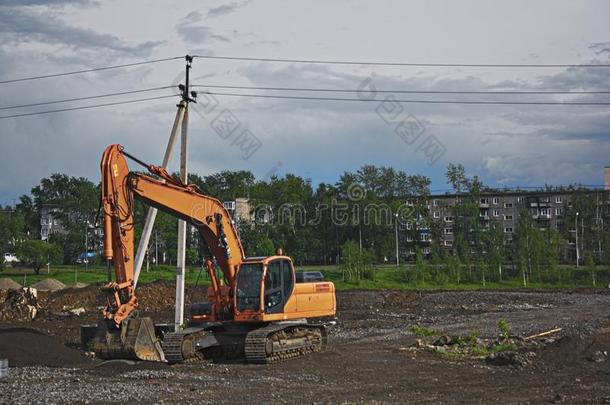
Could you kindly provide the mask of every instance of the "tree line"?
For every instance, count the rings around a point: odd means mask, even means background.
[[[299,265],[314,264],[334,265],[343,263],[355,277],[366,277],[372,264],[393,263],[395,256],[396,243],[395,226],[399,218],[430,228],[431,240],[416,243],[417,250],[414,256],[401,255],[400,261],[412,260],[417,273],[404,274],[406,280],[416,279],[425,282],[477,282],[482,284],[518,277],[526,284],[532,282],[569,282],[575,275],[565,273],[560,263],[570,261],[565,242],[571,237],[568,220],[558,229],[539,229],[528,213],[520,214],[512,243],[508,244],[500,221],[491,221],[488,228],[483,226],[479,214],[479,201],[482,193],[498,191],[483,184],[476,176],[468,178],[463,166],[450,164],[446,172],[447,182],[463,202],[454,207],[454,245],[450,251],[441,245],[442,224],[432,218],[426,203],[430,195],[430,178],[383,166],[365,165],[353,172],[344,172],[335,183],[312,184],[311,180],[292,174],[258,180],[250,171],[225,171],[206,176],[189,174],[189,183],[197,186],[202,193],[224,201],[246,198],[250,201],[254,223],[249,218],[237,220],[237,227],[247,255],[270,255],[281,246]],[[86,251],[99,251],[101,241],[93,227],[99,212],[99,185],[85,178],[55,174],[43,179],[13,207],[4,207],[0,220],[0,243],[5,252],[17,252],[29,262],[73,263]],[[610,261],[609,220],[607,210],[599,211],[599,204],[586,192],[575,195],[573,205],[564,216],[572,218],[578,209],[583,226],[588,230],[581,241],[583,268],[598,267],[584,277],[592,280],[603,278],[599,266]],[[175,264],[177,219],[160,211],[156,221],[148,252],[148,260],[160,264]],[[45,247],[40,244],[40,213],[44,206],[58,207],[55,214],[64,231],[51,233]],[[187,261],[193,265],[201,262],[198,246],[201,242],[196,233],[188,233]],[[147,207],[136,200],[134,209],[137,238],[143,224]],[[407,199],[415,202],[407,212],[401,212]],[[417,226],[409,231],[417,242]],[[430,254],[422,254],[423,246],[429,246]],[[363,272],[356,264],[365,263]]]

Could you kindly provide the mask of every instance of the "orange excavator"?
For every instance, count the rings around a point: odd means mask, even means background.
[[[175,363],[188,362],[209,357],[244,357],[250,363],[267,363],[323,350],[326,343],[326,330],[322,319],[336,315],[335,286],[330,282],[296,283],[293,261],[279,250],[277,255],[266,257],[246,257],[236,229],[229,213],[218,200],[200,193],[196,186],[184,184],[160,167],[146,164],[130,155],[119,145],[110,145],[103,153],[101,164],[101,199],[103,210],[104,240],[104,257],[113,263],[116,280],[102,287],[107,294],[107,304],[93,344],[96,355],[104,359],[125,358]],[[199,233],[205,255],[205,265],[211,281],[207,294],[208,302],[192,304],[189,324],[184,329],[164,334],[161,340],[155,333],[155,326],[151,318],[138,316],[138,300],[134,285],[134,227],[133,204],[135,198],[190,223]],[[128,167],[126,157],[144,166],[150,174],[131,172]],[[221,270],[222,278],[217,274],[216,266]]]

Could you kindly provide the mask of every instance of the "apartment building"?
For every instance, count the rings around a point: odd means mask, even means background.
[[[603,226],[603,219],[610,211],[610,191],[596,190],[560,191],[522,191],[487,193],[481,193],[478,203],[480,223],[483,230],[489,229],[492,221],[501,224],[505,244],[513,244],[520,214],[527,212],[539,229],[554,229],[562,232],[566,243],[566,255],[576,257],[576,248],[577,228],[582,240],[578,244],[582,246],[584,238],[581,236],[595,224]],[[427,211],[427,218],[436,226],[440,246],[449,251],[453,251],[455,238],[454,233],[455,207],[463,202],[464,195],[450,194],[430,195],[430,198],[422,203]],[[418,247],[424,255],[430,254],[433,235],[429,225],[422,225],[427,222],[420,218],[399,226],[399,254],[406,258],[413,258]],[[573,202],[576,197],[588,199],[594,210],[593,217],[585,224],[583,218],[576,227],[577,220],[573,206]],[[596,253],[601,254],[601,243]]]
[[[53,205],[43,205],[40,210],[40,230],[41,234],[40,236],[42,240],[47,240],[52,233],[62,233],[66,231],[60,220],[58,215],[61,211],[60,207]]]

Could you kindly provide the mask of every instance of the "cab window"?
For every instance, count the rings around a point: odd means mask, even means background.
[[[267,264],[267,271],[265,279],[265,312],[270,313],[278,313],[283,311],[283,307],[292,292],[294,282],[293,277],[292,267],[289,261],[284,259],[278,259]]]

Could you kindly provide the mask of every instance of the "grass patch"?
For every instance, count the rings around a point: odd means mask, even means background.
[[[409,328],[409,331],[419,338],[426,337],[441,335],[439,334],[441,333],[435,330],[424,327],[418,325],[414,325]]]
[[[465,291],[469,290],[526,289],[546,289],[553,290],[580,287],[591,287],[586,284],[567,284],[529,283],[527,288],[523,287],[519,278],[512,279],[501,282],[488,282],[484,287],[480,283],[464,282],[458,284],[449,282],[435,283],[430,281],[420,282],[406,282],[404,276],[405,271],[413,271],[413,265],[403,265],[399,268],[389,265],[375,266],[374,271],[374,279],[363,279],[351,282],[344,281],[341,269],[337,266],[328,265],[326,266],[297,266],[297,270],[317,270],[323,273],[326,280],[334,282],[338,291],[361,290],[415,290],[419,291],[434,290],[446,290]],[[54,278],[68,285],[73,285],[76,281],[88,284],[107,281],[107,268],[103,265],[91,265],[87,268],[83,265],[52,265],[49,269],[43,268],[40,275],[35,275],[32,269],[26,268],[7,268],[0,272],[0,278],[9,277],[21,284],[30,285],[46,278]],[[143,268],[139,281],[145,283],[160,280],[175,281],[175,266],[151,266],[148,272]],[[209,285],[209,279],[206,271],[202,272],[197,280],[201,268],[194,266],[189,266],[186,271],[186,283],[191,286],[197,282],[201,285]],[[111,268],[113,278],[115,273]]]

